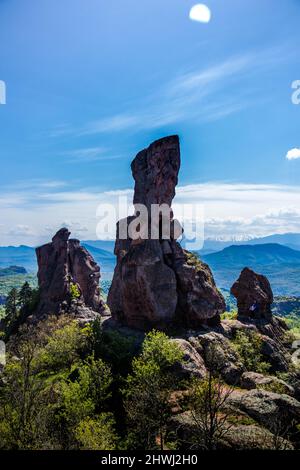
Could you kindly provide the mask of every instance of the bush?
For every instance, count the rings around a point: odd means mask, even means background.
[[[78,299],[82,296],[81,295],[78,285],[74,283],[71,283],[70,286],[70,291],[71,299],[74,300]]]
[[[72,364],[76,363],[79,359],[82,352],[86,349],[88,349],[91,333],[89,327],[82,329],[76,321],[62,316],[58,321],[57,318],[51,319],[44,323],[41,334],[44,338],[45,345],[40,350],[39,357],[40,369],[56,372],[62,369],[70,368]]]
[[[237,310],[233,310],[229,312],[223,312],[225,313],[221,314],[221,320],[236,320],[238,316],[238,314]]]
[[[241,361],[244,365],[247,371],[253,371],[259,373],[266,373],[270,368],[270,364],[263,360],[262,349],[263,342],[261,337],[258,333],[251,331],[246,332],[238,331],[233,341],[233,346],[239,356]]]
[[[116,448],[117,438],[114,429],[114,421],[113,417],[111,413],[104,413],[94,418],[87,418],[81,421],[77,427],[75,432],[75,436],[79,443],[81,449],[88,450],[113,450]]]

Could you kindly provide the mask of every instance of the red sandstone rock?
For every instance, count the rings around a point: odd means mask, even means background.
[[[211,272],[208,266],[198,260],[196,265],[190,262],[188,252],[184,251],[176,241],[177,235],[173,229],[177,223],[173,218],[171,206],[175,193],[180,165],[180,151],[178,136],[170,136],[155,142],[136,156],[131,166],[135,184],[134,204],[137,211],[139,203],[147,207],[149,216],[144,226],[140,227],[140,238],[136,240],[128,239],[124,240],[120,239],[120,226],[125,223],[125,230],[138,215],[129,217],[118,223],[115,250],[117,264],[108,297],[108,302],[113,318],[125,325],[138,329],[164,328],[176,322],[195,327],[208,322],[217,322],[221,313],[225,310],[225,301],[217,289]],[[157,240],[148,239],[153,224],[158,225],[151,217],[151,208],[153,204],[168,205],[170,217],[160,216],[159,225],[166,223],[170,224],[170,238],[164,239],[161,229]]]
[[[87,308],[95,312],[102,312],[104,308],[103,302],[100,296],[99,279],[100,281],[100,268],[86,249],[80,245],[79,240],[69,239],[70,233],[66,228],[63,228],[53,237],[52,242],[37,248],[36,250],[38,265],[38,278],[40,294],[40,300],[37,312],[38,316],[53,314],[58,314],[64,311],[68,312],[71,308],[76,311],[77,305],[80,310],[86,309],[83,316],[87,316]],[[71,290],[72,285],[77,287],[79,294],[78,299],[72,299]]]
[[[231,294],[237,299],[238,311],[238,317],[247,317],[257,319],[272,319],[271,305],[273,302],[273,293],[268,279],[264,276],[256,273],[249,268],[245,268],[241,273],[239,279],[234,284],[231,289]]]

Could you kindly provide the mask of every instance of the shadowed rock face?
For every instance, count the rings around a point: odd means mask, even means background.
[[[72,302],[71,287],[76,284],[79,294],[77,301],[82,308],[87,307],[99,313],[103,310],[104,306],[100,296],[99,282],[100,278],[100,268],[86,249],[80,245],[79,240],[69,239],[70,233],[66,228],[63,228],[53,237],[52,242],[37,248],[36,250],[38,265],[38,278],[40,293],[40,302],[38,308],[38,315],[54,314],[58,314],[67,309]]]
[[[191,263],[191,255],[182,249],[176,239],[176,228],[179,224],[173,218],[171,206],[175,193],[180,165],[180,149],[178,136],[171,136],[155,142],[148,148],[138,153],[131,166],[135,183],[134,204],[138,213],[138,203],[147,207],[149,216],[149,227],[140,227],[140,238],[133,240],[129,235],[127,239],[120,238],[120,225],[128,231],[129,224],[136,220],[138,216],[132,216],[118,222],[115,250],[117,264],[108,297],[108,303],[113,317],[124,325],[145,330],[155,327],[162,329],[175,322],[196,327],[203,323],[218,321],[220,315],[225,309],[224,299],[217,289],[209,267],[199,261],[195,264]],[[170,226],[170,235],[166,240],[160,232],[159,239],[147,239],[146,234],[150,235],[150,227],[159,224],[150,217],[152,204],[167,205],[171,218],[166,220],[164,215],[160,216],[159,225],[166,221]]]
[[[231,289],[231,294],[237,299],[238,311],[238,317],[245,317],[257,319],[271,319],[272,317],[271,306],[273,302],[273,293],[268,279],[264,276],[256,273],[249,268],[245,268],[241,273],[239,279],[234,284]]]

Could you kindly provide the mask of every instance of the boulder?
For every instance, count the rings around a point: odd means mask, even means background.
[[[207,372],[204,361],[200,354],[196,350],[189,342],[183,339],[178,338],[171,340],[182,350],[184,354],[183,359],[175,368],[175,372],[178,377],[183,378],[187,378],[196,377],[202,379],[206,377]]]
[[[171,136],[156,141],[148,148],[138,153],[131,166],[135,185],[134,200],[135,214],[118,222],[115,249],[117,263],[108,297],[108,302],[113,318],[124,325],[143,330],[148,330],[153,328],[166,329],[175,323],[196,327],[207,322],[217,323],[225,307],[224,298],[218,290],[209,267],[200,261],[195,262],[192,254],[184,250],[176,240],[183,233],[180,225],[173,217],[171,206],[175,193],[180,165],[180,149],[178,136]],[[164,210],[158,212],[158,216],[154,217],[151,208],[164,205]],[[141,217],[141,205],[147,209],[147,217]],[[134,235],[132,229],[133,224],[137,229]]]
[[[243,393],[238,391],[234,391],[229,398],[227,404],[232,408],[243,412],[268,429],[272,432],[276,432],[278,431],[285,432],[291,427],[300,422],[300,402],[296,400],[296,399],[285,394],[280,394],[264,390],[256,389]]]
[[[70,233],[66,228],[62,228],[56,233],[51,242],[36,249],[38,268],[38,279],[40,298],[39,304],[37,309],[36,316],[41,317],[50,314],[58,314],[78,311],[82,319],[92,317],[97,313],[103,313],[105,310],[105,306],[101,298],[99,285],[100,277],[100,268],[86,249],[80,245],[79,240],[69,239]]]
[[[293,445],[287,440],[281,437],[275,437],[271,432],[266,429],[256,425],[238,425],[230,428],[223,438],[220,448],[226,450],[273,450],[294,450]]]
[[[264,276],[256,273],[252,270],[246,267],[241,273],[239,279],[234,284],[231,289],[231,294],[237,299],[238,311],[238,315],[240,318],[247,317],[257,319],[266,319],[268,320],[272,318],[271,306],[273,302],[273,293],[268,279]]]
[[[207,368],[215,372],[217,372],[221,375],[225,382],[231,385],[235,385],[238,383],[241,376],[244,371],[244,367],[240,361],[237,354],[231,345],[229,340],[223,335],[213,331],[200,333],[198,336],[193,336],[189,338],[189,341],[204,359],[205,364]]]
[[[293,445],[287,440],[277,436],[276,437],[268,430],[256,424],[238,424],[240,418],[236,416],[237,424],[233,425],[230,421],[224,424],[224,428],[216,446],[217,450],[294,450]],[[169,428],[170,440],[175,439],[180,451],[190,449],[199,450],[200,437],[198,428],[191,412],[188,411],[178,414],[172,417],[169,423]],[[241,414],[241,421],[246,420]]]
[[[293,396],[295,392],[293,387],[288,384],[284,381],[274,376],[265,376],[265,375],[253,372],[244,372],[240,379],[240,387],[248,390],[257,389],[264,389],[270,391],[281,393]]]
[[[222,320],[220,327],[216,329],[218,331],[231,341],[235,338],[238,332],[242,332],[246,334],[256,333],[260,337],[262,346],[261,351],[265,361],[266,361],[270,364],[272,372],[287,372],[289,368],[290,358],[290,354],[288,350],[284,345],[284,337],[286,330],[286,326],[282,326],[278,319],[274,317],[269,320],[257,320],[244,317],[239,320]]]

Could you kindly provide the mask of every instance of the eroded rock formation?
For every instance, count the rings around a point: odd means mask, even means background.
[[[38,265],[38,279],[40,294],[40,300],[36,315],[41,316],[51,314],[58,314],[69,311],[82,317],[93,317],[95,313],[102,313],[105,307],[101,298],[99,285],[100,275],[100,268],[86,249],[80,245],[80,241],[75,239],[69,239],[70,233],[66,228],[63,228],[56,233],[51,242],[36,249]]]
[[[178,136],[171,136],[154,142],[149,148],[138,153],[131,166],[135,184],[134,202],[136,214],[118,223],[115,251],[118,260],[108,298],[108,304],[114,318],[123,324],[139,329],[164,328],[176,322],[195,327],[208,322],[218,322],[219,316],[225,309],[224,299],[217,289],[209,267],[184,250],[176,240],[182,232],[177,221],[173,219],[171,204],[174,197],[180,166],[180,149]],[[168,208],[167,215],[162,212],[156,220],[151,214],[151,208],[158,204]],[[148,219],[140,222],[140,204],[148,208]],[[139,236],[134,238],[128,229],[133,221],[139,228]],[[156,239],[151,235],[151,229],[157,229],[158,235]],[[169,236],[165,236],[164,227],[169,229]]]
[[[273,293],[268,279],[264,276],[256,273],[249,268],[245,268],[241,273],[239,279],[234,284],[231,289],[231,294],[237,299],[238,311],[238,317],[246,317],[256,319],[271,319],[272,317],[271,306],[273,302]]]

